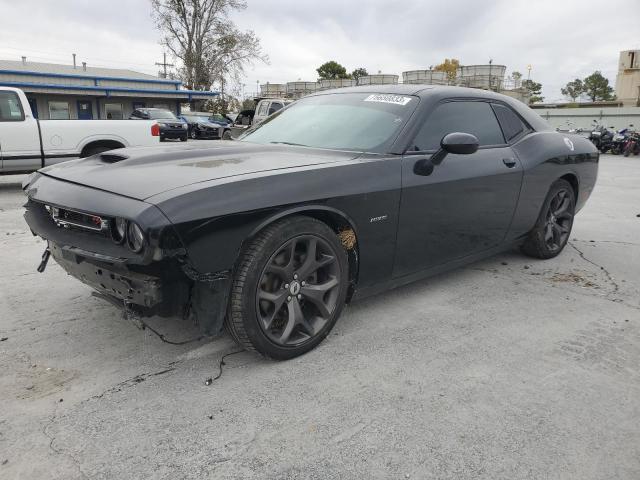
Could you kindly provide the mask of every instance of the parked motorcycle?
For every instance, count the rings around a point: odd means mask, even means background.
[[[626,142],[624,148],[623,154],[626,158],[632,154],[637,156],[640,152],[640,133],[633,131],[629,131]]]
[[[615,133],[612,139],[610,150],[610,154],[618,155],[623,154],[626,146],[627,140],[627,134],[629,130],[628,128],[624,128]]]
[[[603,125],[598,124],[598,122],[594,120],[594,127],[590,134],[588,138],[601,153],[605,153],[607,151],[611,149],[613,139],[614,135],[613,131],[608,129]]]

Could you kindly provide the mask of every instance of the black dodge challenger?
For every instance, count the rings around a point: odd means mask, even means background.
[[[240,345],[276,359],[292,358],[313,348],[327,336],[347,302],[472,262],[517,245],[528,255],[546,260],[559,254],[567,243],[576,212],[583,206],[594,188],[600,156],[588,139],[556,132],[526,105],[503,95],[473,89],[408,85],[345,88],[307,96],[248,131],[239,141],[223,141],[214,145],[122,149],[41,169],[25,180],[23,187],[28,197],[25,218],[33,233],[48,241],[39,270],[43,271],[50,255],[67,271],[135,316],[173,316],[193,320],[206,334],[217,334],[225,327]]]

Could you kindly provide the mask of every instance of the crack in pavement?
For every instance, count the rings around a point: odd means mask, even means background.
[[[583,240],[575,239],[575,238],[571,241],[575,242],[588,243],[607,243],[624,245],[635,246],[640,246],[640,243],[625,242],[621,241],[603,240]]]
[[[583,252],[570,241],[566,243],[571,246],[579,255],[582,259],[591,264],[597,267],[602,271],[603,271],[605,275],[610,283],[614,288],[613,292],[610,294],[616,294],[619,290],[619,286],[610,273],[605,267],[587,258]]]
[[[55,441],[56,439],[56,435],[50,435],[47,431],[50,426],[54,423],[57,413],[57,404],[54,411],[49,420],[43,427],[42,431],[43,435],[49,439],[49,449],[57,455],[62,455],[68,457],[72,462],[79,473],[85,480],[89,478],[85,472],[81,469],[79,460],[72,454],[59,449],[54,446]]]
[[[162,370],[155,372],[138,374],[111,387],[99,394],[90,397],[80,402],[82,404],[94,399],[100,399],[111,393],[116,393],[121,391],[124,389],[129,388],[145,381],[146,379],[165,374],[176,370],[175,364],[176,366],[179,362],[170,362],[168,367]]]

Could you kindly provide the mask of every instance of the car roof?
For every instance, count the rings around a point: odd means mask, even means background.
[[[509,105],[519,114],[537,131],[547,131],[552,129],[548,123],[534,111],[522,102],[506,95],[487,90],[466,87],[413,84],[391,84],[387,85],[371,85],[351,87],[346,87],[320,91],[303,98],[331,94],[364,93],[374,93],[404,95],[411,95],[430,100],[437,101],[442,99],[453,98],[457,99],[465,98],[495,100]]]

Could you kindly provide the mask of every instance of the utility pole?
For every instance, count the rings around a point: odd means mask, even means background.
[[[162,66],[164,71],[163,78],[167,79],[167,67],[171,67],[175,66],[172,64],[168,64],[166,60],[166,52],[164,52],[163,55],[163,61],[162,63],[158,62],[155,63],[156,66]]]

